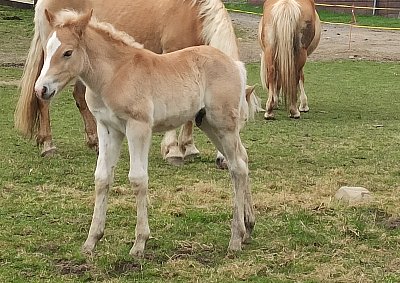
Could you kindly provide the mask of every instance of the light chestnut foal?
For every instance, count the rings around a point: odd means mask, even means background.
[[[248,157],[239,135],[239,131],[248,117],[248,104],[245,96],[246,73],[243,63],[235,61],[217,49],[207,46],[192,47],[163,55],[159,55],[145,49],[127,34],[115,30],[110,24],[102,23],[92,17],[92,12],[80,14],[66,10],[54,15],[46,10],[46,17],[52,28],[46,44],[44,66],[34,88],[39,99],[49,100],[64,88],[68,82],[77,76],[87,87],[86,99],[90,110],[96,118],[99,137],[99,153],[95,174],[95,186],[96,194],[94,212],[87,240],[82,247],[85,252],[92,252],[96,244],[102,237],[104,232],[108,191],[113,183],[113,172],[118,160],[123,137],[127,137],[130,159],[129,179],[136,197],[137,211],[136,238],[130,254],[134,256],[141,256],[150,233],[147,208],[148,171],[148,155],[153,132],[161,132],[175,128],[190,120],[194,120],[228,160],[234,191],[234,206],[230,240],[228,249],[234,251],[241,250],[242,243],[249,239],[255,223],[248,173]]]
[[[278,95],[280,91],[283,94],[289,111],[290,118],[300,118],[300,112],[309,112],[308,102],[304,87],[304,77],[303,68],[306,62],[307,56],[311,54],[319,44],[321,32],[320,19],[315,9],[314,0],[269,0],[264,3],[263,15],[259,25],[259,41],[262,49],[260,74],[262,83],[264,88],[268,88],[268,99],[266,105],[265,119],[275,119],[273,111],[278,105]],[[298,88],[300,91],[300,104],[298,108],[297,104],[297,96]]]

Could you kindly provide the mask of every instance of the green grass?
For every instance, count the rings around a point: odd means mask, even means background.
[[[80,252],[91,219],[93,196],[93,174],[96,156],[84,145],[81,121],[69,91],[62,93],[52,104],[52,123],[59,154],[51,158],[41,158],[33,143],[22,139],[14,130],[12,124],[13,111],[17,98],[17,88],[12,86],[0,86],[2,114],[0,144],[3,149],[0,153],[1,167],[0,230],[0,282],[25,282],[48,281],[67,282],[86,281],[129,282],[136,279],[145,282],[179,282],[196,281],[229,282],[240,280],[255,282],[351,282],[361,277],[367,282],[395,282],[400,280],[398,253],[400,246],[400,229],[390,229],[387,224],[390,218],[399,216],[398,193],[400,181],[399,158],[400,107],[398,76],[400,69],[397,63],[338,61],[334,62],[308,62],[305,72],[311,111],[297,121],[289,120],[285,111],[278,109],[276,122],[265,122],[260,114],[243,130],[242,137],[249,153],[252,186],[257,215],[257,222],[253,242],[234,258],[226,257],[225,251],[229,237],[231,195],[229,173],[213,169],[214,149],[204,136],[196,130],[196,141],[203,154],[179,169],[166,165],[159,154],[160,135],[155,136],[150,158],[150,224],[153,238],[148,243],[145,260],[133,260],[128,255],[134,235],[134,199],[128,184],[128,154],[125,146],[117,171],[115,187],[111,193],[106,233],[93,257],[85,258]],[[365,205],[347,206],[332,201],[331,197],[341,185],[363,185],[373,192],[374,201]],[[19,77],[21,69],[0,68],[0,76],[13,80]],[[250,83],[258,83],[259,64],[252,64],[248,66]]]
[[[257,220],[253,241],[235,256],[227,256],[226,250],[230,234],[231,204],[231,186],[228,172],[214,169],[214,148],[196,128],[195,137],[201,156],[178,168],[165,164],[159,153],[160,135],[154,136],[149,165],[149,218],[152,237],[148,242],[143,260],[137,260],[127,256],[134,237],[135,213],[133,193],[128,184],[128,154],[125,146],[117,169],[114,188],[110,192],[108,216],[104,239],[100,242],[93,256],[85,257],[80,251],[89,227],[93,206],[93,177],[97,156],[84,145],[82,123],[69,88],[54,99],[51,109],[53,134],[58,150],[53,158],[41,158],[34,142],[23,139],[13,130],[13,113],[18,97],[18,87],[3,82],[13,82],[21,77],[22,68],[0,66],[1,127],[0,144],[0,282],[239,282],[399,282],[400,228],[388,223],[400,218],[399,197],[400,182],[399,153],[400,130],[399,63],[347,61],[308,62],[305,69],[306,85],[311,111],[298,120],[290,120],[283,109],[277,110],[277,121],[265,121],[260,113],[244,130],[241,137],[248,151],[252,188]],[[344,185],[366,186],[372,193],[374,199],[368,203],[350,206],[333,201],[332,197],[338,188]],[[0,38],[17,43],[25,39],[13,37],[11,28],[27,34],[31,28],[29,14],[26,19],[3,29]],[[259,64],[248,64],[249,84],[258,84],[257,91],[265,103],[265,95],[259,86]],[[26,11],[12,10],[21,18]]]
[[[356,20],[358,25],[379,27],[400,28],[400,20],[395,18],[389,18],[381,16],[358,15],[356,9]],[[352,18],[351,13],[336,13],[324,10],[318,9],[318,11],[321,21],[336,23],[352,23]],[[258,14],[262,14],[263,10],[262,6],[255,6],[244,3],[225,3],[225,6],[229,9],[245,11]]]

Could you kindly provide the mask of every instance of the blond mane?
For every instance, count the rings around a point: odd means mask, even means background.
[[[88,25],[96,30],[97,30],[107,34],[109,37],[126,45],[136,48],[143,49],[143,45],[135,41],[133,37],[126,33],[122,31],[117,30],[111,23],[101,22],[93,15]],[[64,9],[57,13],[54,20],[54,26],[61,27],[73,25],[77,23],[79,19],[83,14],[73,10]]]

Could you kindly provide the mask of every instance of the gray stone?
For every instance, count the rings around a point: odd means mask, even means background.
[[[350,203],[364,202],[372,199],[371,193],[365,188],[361,187],[353,187],[343,186],[336,192],[335,197],[338,201],[339,200]]]

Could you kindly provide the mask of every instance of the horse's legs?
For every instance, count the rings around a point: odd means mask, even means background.
[[[50,156],[55,152],[56,148],[53,144],[52,139],[51,129],[50,122],[50,117],[49,110],[50,102],[45,100],[39,99],[37,99],[39,112],[40,112],[39,119],[39,125],[38,134],[36,139],[38,145],[43,145],[41,153],[41,156]]]
[[[85,94],[86,88],[81,81],[77,80],[75,84],[73,92],[73,96],[76,102],[76,106],[77,106],[83,119],[84,125],[85,126],[86,142],[89,147],[98,151],[98,140],[96,126],[96,122],[94,117],[88,108],[85,98]]]
[[[193,135],[193,121],[188,121],[188,122],[184,124],[181,128],[180,133],[178,139],[178,143],[181,150],[184,154],[184,158],[187,159],[198,155],[199,151],[198,150],[194,144]]]
[[[241,142],[240,137],[238,132],[223,132],[217,128],[213,127],[206,121],[204,121],[201,128],[224,155],[227,159],[234,189],[234,199],[233,220],[231,226],[231,237],[228,249],[232,251],[241,250],[241,244],[249,239],[255,223],[255,219],[251,194],[249,186],[248,169],[248,159],[246,151]]]
[[[265,73],[267,77],[266,80],[268,87],[268,98],[266,104],[266,111],[264,115],[264,119],[271,120],[275,119],[275,114],[274,116],[273,110],[277,108],[278,102],[278,90],[275,71],[275,67],[273,63],[272,52],[272,50],[268,49],[267,50],[264,54],[265,66],[266,70],[264,70]]]
[[[99,152],[95,174],[95,205],[92,220],[87,239],[83,246],[83,252],[92,252],[96,244],[102,237],[104,233],[107,207],[108,191],[112,186],[114,174],[114,169],[118,161],[122,142],[124,135],[121,133],[111,128],[107,127],[101,123],[97,123],[97,131],[99,134]]]
[[[131,249],[129,254],[136,257],[142,256],[143,254],[146,242],[150,235],[150,231],[148,222],[147,201],[148,179],[148,157],[151,141],[151,127],[146,123],[132,120],[127,122],[126,131],[126,135],[128,140],[128,144],[130,157],[130,164],[129,179],[136,198],[137,214],[137,220],[135,232],[135,241],[133,246]]]
[[[302,112],[309,112],[308,99],[305,92],[304,85],[304,73],[302,69],[300,72],[299,86],[300,94],[300,102],[299,111]]]
[[[299,52],[298,53],[298,57],[296,57],[296,67],[295,65],[296,71],[296,83],[297,85],[295,89],[296,91],[296,95],[292,96],[289,102],[289,107],[290,117],[296,119],[300,118],[300,113],[299,108],[297,105],[297,100],[298,100],[297,96],[297,91],[299,87],[302,88],[298,85],[303,85],[301,82],[302,78],[303,70],[307,57],[307,49],[305,48],[300,48]]]
[[[164,159],[170,164],[178,166],[183,164],[184,160],[184,156],[178,144],[178,143],[175,130],[171,130],[166,132],[163,139],[161,143],[161,153]]]

